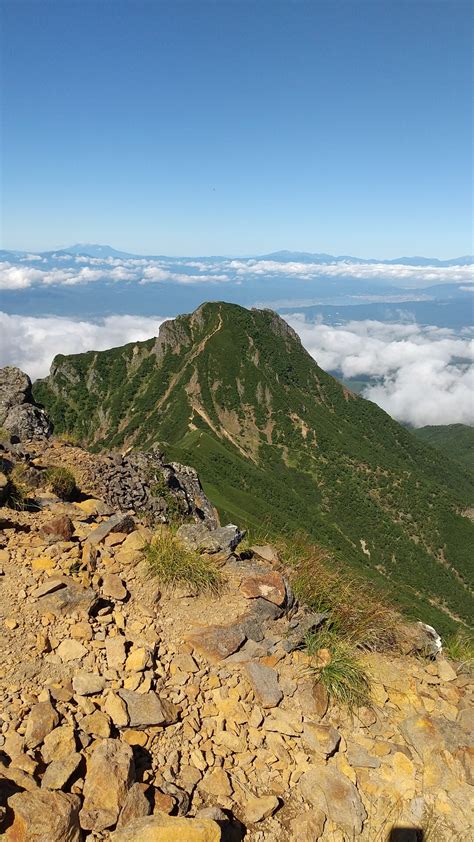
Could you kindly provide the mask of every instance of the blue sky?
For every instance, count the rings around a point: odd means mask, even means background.
[[[133,0],[34,2],[3,0],[3,247],[40,250],[82,241],[107,242],[134,253],[197,254],[256,254],[284,248],[379,257],[420,254],[448,257],[471,252],[470,213],[472,194],[471,146],[470,3],[456,0],[284,2],[276,0],[164,2]]]

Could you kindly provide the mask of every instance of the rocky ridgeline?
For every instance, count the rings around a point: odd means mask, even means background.
[[[178,532],[183,543],[212,558],[220,568],[225,584],[219,596],[198,595],[188,586],[169,592],[149,573],[145,549],[152,536],[148,515],[118,510],[103,498],[89,496],[67,504],[38,489],[36,511],[1,509],[0,568],[0,634],[3,657],[0,672],[0,830],[9,842],[73,842],[96,839],[117,842],[213,842],[246,839],[252,842],[312,842],[318,840],[386,839],[393,827],[406,829],[404,840],[417,839],[416,827],[433,831],[433,838],[467,840],[472,822],[472,681],[441,655],[432,660],[368,654],[363,657],[373,681],[372,704],[351,714],[330,702],[322,684],[313,682],[308,657],[299,647],[307,631],[322,624],[325,618],[298,605],[274,548],[266,545],[239,554],[242,535],[236,526],[218,527],[211,508],[206,520],[203,500]],[[42,471],[50,457],[55,465],[70,462],[71,454],[86,477],[97,457],[59,443],[5,445],[4,462],[28,464],[30,471]]]

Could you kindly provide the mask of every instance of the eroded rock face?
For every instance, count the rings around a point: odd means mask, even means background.
[[[0,426],[20,441],[48,436],[52,433],[52,426],[45,412],[34,403],[31,392],[31,380],[26,374],[16,367],[8,366],[0,369]]]

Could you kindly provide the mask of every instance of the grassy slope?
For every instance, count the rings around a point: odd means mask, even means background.
[[[348,393],[339,383],[320,369],[292,335],[270,313],[217,304],[207,305],[192,317],[181,317],[157,349],[154,340],[109,351],[56,358],[52,377],[35,385],[35,396],[49,409],[58,431],[74,432],[97,449],[130,445],[148,447],[157,441],[171,458],[196,466],[205,488],[223,516],[260,532],[274,533],[303,531],[371,579],[389,583],[406,611],[448,631],[454,622],[428,601],[441,599],[451,611],[469,622],[474,605],[466,584],[471,574],[470,548],[474,527],[456,512],[470,503],[471,486],[467,473],[405,430],[375,405]],[[225,437],[225,429],[232,435],[234,443]],[[361,540],[371,556],[363,552]]]
[[[427,426],[411,431],[422,441],[439,450],[474,474],[474,428],[463,424],[450,424],[452,425]]]

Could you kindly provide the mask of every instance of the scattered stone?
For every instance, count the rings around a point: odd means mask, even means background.
[[[328,818],[345,831],[351,834],[360,834],[367,815],[355,785],[342,773],[332,766],[319,766],[304,773],[299,783],[301,794],[311,805],[326,814]]]
[[[35,748],[41,744],[45,738],[59,723],[59,716],[52,704],[48,700],[37,704],[32,707],[29,715],[27,721],[25,733],[25,745],[30,749]]]
[[[199,788],[213,797],[219,798],[221,797],[226,798],[231,796],[233,791],[230,781],[229,776],[225,770],[221,768],[216,768],[209,772],[199,783]]]
[[[303,726],[301,714],[295,711],[289,711],[276,708],[271,713],[265,720],[264,727],[267,731],[272,731],[290,736],[297,736],[301,734],[303,730]]]
[[[104,596],[109,597],[120,601],[126,599],[128,592],[119,576],[114,574],[106,573],[103,575],[101,588]]]
[[[254,545],[250,547],[250,550],[253,554],[255,556],[270,564],[276,564],[279,562],[279,558],[277,550],[273,546],[266,544],[268,545]]]
[[[209,626],[202,629],[193,631],[186,636],[186,639],[196,651],[200,652],[212,661],[217,661],[222,660],[235,652],[241,646],[245,639],[245,635],[240,630],[234,626]]]
[[[72,776],[77,770],[82,760],[82,755],[78,753],[72,753],[67,758],[60,760],[56,760],[49,764],[43,776],[41,783],[42,788],[54,790],[61,790],[67,783]]]
[[[73,677],[72,682],[74,692],[81,696],[94,695],[102,692],[106,683],[105,679],[101,676],[95,673],[79,672]]]
[[[169,701],[160,700],[157,694],[151,691],[147,693],[139,693],[132,691],[123,689],[118,691],[118,694],[126,704],[130,728],[141,728],[156,725],[170,724],[176,721],[177,715],[177,708]]]
[[[279,704],[283,696],[283,694],[279,685],[277,673],[272,668],[256,662],[250,662],[245,665],[245,671],[254,693],[263,708],[272,708]]]
[[[56,651],[60,659],[65,663],[76,660],[81,660],[87,653],[87,649],[79,641],[72,639],[65,639],[60,644]]]
[[[74,733],[74,729],[72,725],[62,725],[53,729],[50,733],[45,736],[42,748],[42,755],[45,762],[49,763],[53,761],[61,761],[65,759],[76,751],[76,743]]]
[[[286,590],[283,578],[279,573],[273,571],[265,574],[254,574],[243,579],[240,586],[240,590],[246,598],[256,598],[261,597],[266,600],[279,606],[284,605],[286,597]]]
[[[445,682],[451,682],[457,678],[457,674],[449,662],[444,658],[438,657],[437,661],[437,665],[438,675],[441,680]]]
[[[51,544],[61,541],[70,541],[74,533],[74,526],[71,518],[63,514],[53,518],[42,526],[39,531],[39,535],[46,543]]]
[[[151,666],[151,656],[149,651],[143,647],[139,647],[132,649],[127,658],[125,664],[125,670],[133,672],[142,672],[146,669]]]
[[[303,742],[309,751],[313,751],[327,758],[334,754],[337,750],[341,739],[341,736],[337,730],[331,726],[319,724],[312,722],[305,722],[303,730]]]
[[[116,693],[109,693],[104,706],[104,711],[111,719],[114,725],[119,728],[127,727],[129,720],[126,704]],[[139,743],[133,743],[128,739],[125,740],[131,744],[141,744]],[[146,743],[146,736],[143,745]]]
[[[86,543],[96,545],[104,541],[106,536],[113,532],[122,532],[127,533],[132,532],[135,528],[135,522],[132,516],[128,514],[117,513],[101,524],[92,531],[86,540]]]
[[[244,807],[246,823],[253,824],[257,823],[272,815],[277,809],[279,805],[279,801],[277,797],[272,795],[258,797],[254,796],[250,796],[247,800]]]
[[[114,670],[121,671],[126,659],[125,644],[125,638],[118,634],[116,637],[108,638],[105,643],[105,648],[108,667]]]
[[[105,739],[98,744],[87,761],[87,768],[83,792],[84,800],[80,815],[80,826],[85,830],[100,831],[115,826],[134,778],[134,768],[133,753],[131,747],[119,740]]]
[[[292,820],[290,824],[291,832],[291,842],[315,842],[322,837],[326,821],[325,813],[321,810],[317,809],[313,809],[308,812],[302,813]]]
[[[81,729],[87,734],[102,738],[106,738],[110,736],[111,730],[109,716],[104,712],[96,709],[94,712],[85,716],[80,722]]]

